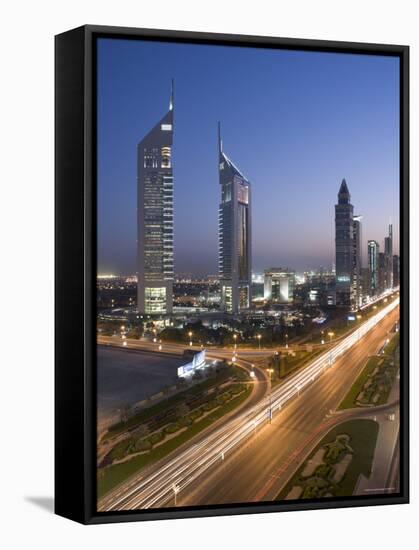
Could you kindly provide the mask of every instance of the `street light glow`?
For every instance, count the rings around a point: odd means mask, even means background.
[[[377,313],[369,318],[350,334],[342,338],[312,361],[307,366],[293,374],[271,392],[270,399],[269,417],[266,413],[266,401],[261,402],[254,407],[215,430],[204,439],[200,445],[195,445],[185,450],[175,458],[165,463],[164,467],[150,475],[146,475],[136,484],[103,508],[103,511],[120,510],[120,503],[130,497],[130,507],[148,509],[168,501],[170,495],[177,494],[180,486],[183,490],[206,472],[222,453],[228,452],[242,443],[255,432],[257,426],[271,421],[272,412],[279,410],[308,385],[313,384],[313,376],[317,381],[326,364],[335,363],[337,359],[355,345],[383,319],[400,304],[398,297]],[[275,369],[268,368],[268,372]]]

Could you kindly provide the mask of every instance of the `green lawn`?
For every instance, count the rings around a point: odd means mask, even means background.
[[[379,356],[375,356],[368,359],[365,366],[360,374],[340,404],[337,410],[340,410],[357,407],[356,399],[364,385],[370,375],[374,370],[382,359],[383,358]]]
[[[97,495],[99,499],[112,489],[142,468],[161,459],[203,430],[220,418],[237,407],[247,399],[252,391],[252,387],[248,385],[244,391],[224,405],[220,407],[204,418],[193,423],[188,429],[172,439],[150,451],[149,453],[137,456],[123,463],[103,468],[98,471],[97,488]]]
[[[365,419],[346,421],[332,429],[322,440],[311,453],[276,498],[276,500],[284,500],[293,486],[297,485],[303,487],[305,492],[300,498],[322,497],[326,494],[330,494],[335,497],[352,496],[358,479],[361,473],[369,478],[378,434],[378,423]],[[349,445],[353,450],[352,460],[340,482],[336,483],[330,479],[330,468],[325,465],[318,468],[311,476],[303,477],[302,473],[308,460],[312,459],[318,449],[334,442],[339,435],[349,435]]]
[[[362,371],[340,404],[337,410],[340,410],[357,407],[361,407],[362,405],[357,404],[356,400],[364,385],[379,364],[381,370],[387,373],[389,377],[393,380],[399,367],[397,359],[394,356],[399,344],[399,333],[396,333],[384,349],[384,355],[370,357],[366,363]],[[391,389],[391,383],[388,383],[380,392],[380,396],[378,401],[373,405],[381,405],[386,403]],[[390,364],[394,360],[394,366]]]

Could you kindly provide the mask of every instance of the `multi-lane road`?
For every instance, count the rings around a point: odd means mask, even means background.
[[[335,420],[330,418],[330,412],[335,409],[360,372],[368,356],[380,348],[398,317],[397,299],[367,321],[358,329],[273,391],[270,405],[265,396],[249,410],[230,419],[221,427],[205,433],[198,441],[173,454],[167,459],[144,470],[105,496],[99,504],[99,511],[173,506],[175,498],[178,505],[186,506],[190,505],[250,502],[274,499],[290,474],[301,461],[308,450]],[[274,413],[271,424],[269,420],[273,408]]]

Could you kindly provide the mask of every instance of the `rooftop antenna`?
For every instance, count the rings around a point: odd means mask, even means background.
[[[218,125],[218,140],[219,152],[221,153],[223,149],[222,147],[221,130],[221,124],[219,120]]]
[[[169,110],[172,111],[174,107],[174,78],[172,78],[171,81],[171,90],[169,106]]]

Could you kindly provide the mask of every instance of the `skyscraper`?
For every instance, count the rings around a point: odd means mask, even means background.
[[[361,275],[362,271],[362,216],[358,215],[353,215],[353,256],[352,261],[353,261],[352,284],[354,303],[358,308],[362,303],[362,296],[363,292],[362,285],[362,279]]]
[[[385,237],[384,244],[385,261],[386,265],[385,286],[388,290],[393,287],[393,234],[392,223],[389,226],[389,233],[387,237]]]
[[[251,306],[251,192],[250,183],[237,167],[227,156],[223,150],[219,123],[218,128],[219,167],[219,181],[221,189],[221,200],[219,208],[219,272],[221,292],[221,308],[227,312],[236,313]]]
[[[386,290],[387,286],[387,267],[386,256],[384,252],[379,252],[378,257],[378,294],[380,294]]]
[[[400,284],[400,259],[398,255],[393,255],[393,287],[398,287]]]
[[[140,142],[137,148],[137,190],[138,260],[138,281],[137,306],[140,313],[168,313],[172,312],[174,267],[173,248],[173,181],[172,158],[174,107],[173,80],[168,111]]]
[[[338,204],[335,205],[335,240],[336,262],[336,306],[350,306],[355,302],[352,285],[353,277],[353,258],[354,252],[353,233],[354,229],[353,208],[350,202],[350,194],[345,179],[343,179],[338,194]]]
[[[369,280],[369,288],[368,290],[371,296],[377,295],[379,291],[379,273],[378,269],[379,249],[379,243],[374,240],[368,240],[368,258]]]

